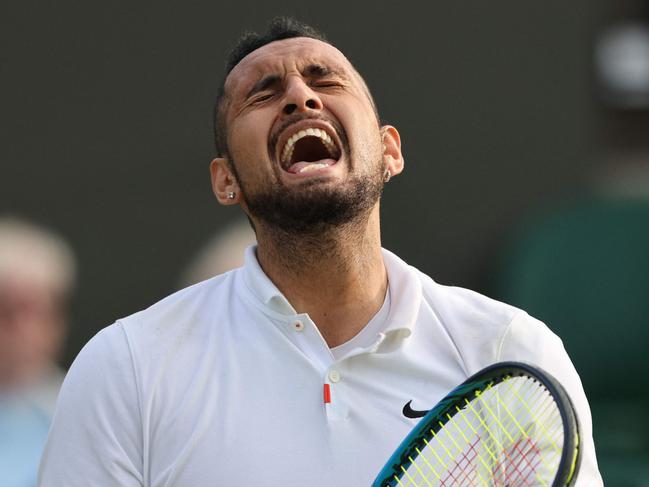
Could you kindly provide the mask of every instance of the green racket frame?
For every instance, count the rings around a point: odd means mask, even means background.
[[[412,463],[410,459],[415,459],[428,441],[443,427],[456,412],[456,406],[464,407],[467,400],[471,401],[476,397],[476,393],[496,385],[511,377],[527,376],[537,381],[546,388],[556,403],[562,419],[564,436],[563,449],[556,477],[552,484],[553,487],[572,486],[576,479],[581,458],[579,444],[579,424],[574,408],[567,393],[560,383],[549,374],[528,364],[517,362],[502,362],[487,367],[470,377],[454,389],[428,412],[408,435],[390,458],[373,483],[371,487],[398,487],[403,473],[402,467],[406,467]]]

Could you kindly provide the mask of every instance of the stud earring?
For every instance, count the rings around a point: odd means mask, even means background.
[[[234,199],[236,195],[236,193],[234,192],[228,192],[227,194],[227,198],[230,199]]]
[[[390,182],[389,181],[391,177],[391,172],[387,169],[386,168],[383,178],[384,183]]]

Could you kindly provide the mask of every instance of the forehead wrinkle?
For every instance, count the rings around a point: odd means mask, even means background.
[[[313,78],[334,75],[343,76],[338,69],[332,68],[330,64],[320,60],[312,61],[304,61],[296,60],[295,67],[285,64],[276,70],[272,70],[258,69],[258,76],[263,76],[260,80],[255,83],[249,93],[255,90],[261,90],[281,80],[296,70],[303,78]],[[271,73],[264,76],[269,70]],[[287,61],[291,63],[294,61]]]
[[[353,66],[341,51],[331,44],[314,39],[301,37],[273,41],[251,52],[246,56],[228,73],[224,84],[225,90],[229,91],[232,79],[237,77],[254,76],[262,76],[270,72],[286,72],[286,61],[293,62],[300,67],[311,64],[324,66],[341,74],[345,71],[354,71]],[[315,46],[320,46],[319,49],[323,49],[324,53],[314,53]],[[347,69],[342,69],[341,59],[347,64]]]

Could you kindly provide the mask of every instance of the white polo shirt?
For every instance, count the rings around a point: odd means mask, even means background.
[[[252,247],[247,251],[244,267],[183,290],[100,331],[80,352],[65,380],[41,465],[40,486],[165,486],[212,487],[216,486],[349,487],[368,486],[393,451],[418,420],[403,416],[402,407],[411,400],[413,409],[429,409],[455,386],[485,366],[502,360],[518,360],[538,365],[559,379],[570,393],[578,411],[584,441],[582,468],[576,486],[591,487],[603,485],[596,466],[589,408],[578,376],[558,339],[546,326],[519,310],[464,289],[442,286],[387,251],[383,252],[389,283],[389,305],[373,336],[364,336],[334,356],[307,314],[298,314],[261,270]]]

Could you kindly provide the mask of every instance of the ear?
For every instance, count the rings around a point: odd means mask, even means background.
[[[395,176],[401,173],[404,167],[404,161],[401,149],[400,135],[395,127],[388,125],[384,125],[381,129],[383,148],[383,157],[386,170],[389,171],[391,177]]]
[[[223,205],[231,205],[239,203],[241,198],[241,192],[238,183],[226,158],[215,158],[210,165],[210,170],[212,186],[213,191],[219,203]],[[235,197],[230,197],[233,193]]]

